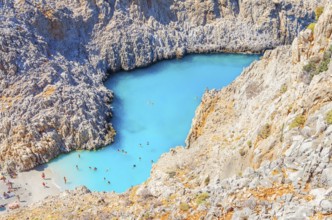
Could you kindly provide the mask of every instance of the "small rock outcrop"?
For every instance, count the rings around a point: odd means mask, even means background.
[[[142,1],[121,0],[111,1],[98,0],[94,1],[65,1],[5,0],[0,2],[0,166],[8,170],[27,170],[46,162],[62,153],[77,149],[96,149],[112,142],[115,132],[110,121],[112,115],[110,105],[113,96],[111,92],[104,87],[103,82],[110,73],[123,69],[127,70],[148,65],[159,60],[182,56],[188,53],[215,52],[221,51],[232,52],[261,52],[268,48],[291,43],[297,33],[315,19],[314,10],[323,0],[309,0],[303,1],[289,0],[271,1],[267,0],[257,1],[250,0],[200,1],[191,0],[179,1],[170,0]]]
[[[332,182],[331,178],[332,160],[332,71],[332,2],[328,1],[314,29],[301,32],[291,45],[278,47],[274,50],[266,51],[261,59],[255,62],[242,73],[232,84],[221,90],[207,91],[197,111],[187,141],[187,147],[178,147],[163,155],[153,167],[150,179],[141,185],[132,188],[124,194],[83,192],[78,197],[73,190],[60,198],[56,197],[49,198],[44,201],[6,216],[7,219],[38,217],[64,218],[139,219],[313,219],[332,219]]]

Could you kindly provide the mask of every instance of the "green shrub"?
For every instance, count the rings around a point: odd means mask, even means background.
[[[152,218],[149,212],[145,213],[144,213],[142,217],[142,219],[147,220],[151,220]]]
[[[184,212],[189,210],[190,206],[186,203],[180,203],[180,206],[179,207],[181,211],[185,211]]]
[[[317,74],[318,74],[322,72],[324,72],[328,70],[329,62],[330,64],[330,59],[326,59],[322,61],[319,65],[317,69],[316,75]]]
[[[287,90],[288,89],[286,84],[283,84],[280,89],[280,93],[282,94],[286,92]]]
[[[331,60],[332,50],[331,52],[332,48],[331,46],[329,49],[324,52],[323,59],[320,63],[317,69],[317,74],[319,74],[319,73],[327,71],[328,69],[329,64]]]
[[[330,47],[329,49],[327,49],[324,53],[323,60],[326,60],[331,58],[332,52]]]
[[[311,73],[315,71],[316,71],[316,64],[314,62],[310,61],[307,65],[303,66],[303,71],[308,72],[306,73]]]
[[[196,202],[198,205],[203,203],[209,198],[209,194],[206,192],[199,194],[196,196]]]
[[[323,59],[317,64],[312,61],[310,61],[307,65],[303,66],[303,71],[306,71],[304,72],[309,73],[311,78],[315,75],[317,75],[321,73],[327,71],[331,60],[332,52],[332,46],[330,46],[329,49],[328,49],[324,52]]]
[[[317,21],[323,12],[324,10],[324,7],[317,7],[315,10],[315,15]]]
[[[239,153],[241,156],[245,156],[246,152],[244,149],[240,149],[239,152]]]
[[[316,23],[312,23],[308,25],[307,29],[311,30],[313,34],[314,32],[314,31]]]
[[[331,110],[327,113],[326,117],[326,120],[329,125],[332,124],[332,110]]]
[[[332,45],[331,45],[328,50],[328,51],[332,53]]]
[[[210,177],[209,176],[205,178],[207,179],[204,180],[205,185],[208,185],[210,182]]]
[[[174,171],[172,171],[168,173],[169,177],[170,178],[174,178],[176,176],[176,172]]]
[[[269,124],[265,124],[261,129],[258,136],[263,139],[266,139],[268,136],[269,138],[269,136],[271,132],[271,126]]]
[[[240,170],[237,174],[237,176],[242,177],[243,176],[243,172],[241,171]]]
[[[294,128],[298,127],[302,127],[305,123],[306,119],[304,115],[298,115],[292,122],[289,126],[291,129]]]

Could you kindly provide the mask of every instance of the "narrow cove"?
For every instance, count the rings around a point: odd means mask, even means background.
[[[79,151],[58,157],[45,166],[53,172],[57,178],[53,181],[63,189],[72,189],[83,184],[93,191],[108,191],[123,192],[132,186],[139,184],[148,179],[152,165],[163,153],[168,152],[171,147],[184,146],[184,142],[188,134],[195,111],[200,102],[201,97],[206,89],[220,89],[229,84],[242,72],[243,68],[248,66],[260,56],[256,55],[229,54],[220,54],[216,55],[191,55],[179,60],[162,61],[149,67],[128,72],[122,72],[112,75],[105,85],[116,94],[112,103],[113,109],[113,125],[117,133],[114,143],[98,151]],[[64,185],[63,176],[69,181]]]

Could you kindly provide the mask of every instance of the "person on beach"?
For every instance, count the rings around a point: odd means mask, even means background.
[[[15,196],[17,197],[18,202],[20,202],[20,196],[19,195]]]
[[[6,180],[6,177],[5,176],[1,176],[1,178],[0,179],[3,180],[4,184]]]
[[[3,196],[6,200],[7,199],[9,198],[9,194],[8,194],[5,192],[3,192]]]
[[[13,186],[13,182],[11,182],[8,180],[6,184],[7,186],[9,191],[12,190]]]
[[[66,185],[67,181],[66,177],[64,177],[64,178],[64,182]]]
[[[45,174],[46,173],[42,172],[41,176],[44,180],[45,178]]]
[[[43,187],[45,188],[46,186],[45,182],[42,182]]]

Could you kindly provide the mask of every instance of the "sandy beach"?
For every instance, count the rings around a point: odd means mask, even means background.
[[[7,175],[3,175],[7,180],[0,180],[0,215],[9,211],[10,213],[10,205],[15,206],[15,203],[19,205],[20,207],[29,205],[29,204],[37,202],[48,196],[57,194],[61,192],[61,187],[56,184],[54,180],[56,175],[48,168],[39,167],[39,168],[27,172],[19,173],[16,178],[11,178]],[[42,178],[42,173],[46,174],[45,175],[45,179]],[[43,186],[43,182],[45,183],[45,187]],[[10,185],[12,186],[10,190]]]

